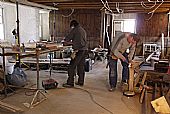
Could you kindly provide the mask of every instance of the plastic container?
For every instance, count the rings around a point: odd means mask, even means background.
[[[14,63],[8,63],[6,66],[6,71],[5,69],[6,73],[7,74],[12,74],[14,70]]]

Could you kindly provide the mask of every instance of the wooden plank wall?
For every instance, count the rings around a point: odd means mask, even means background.
[[[158,14],[154,14],[150,20],[146,20],[152,15],[144,14],[138,14],[137,19],[137,34],[143,38],[143,42],[155,42],[159,40],[160,38],[160,36],[163,32],[165,36],[167,36],[168,30],[168,14],[162,13],[156,13]]]
[[[136,32],[140,37],[141,40],[140,41],[138,44],[136,52],[137,55],[142,55],[143,45],[143,43],[150,42],[157,42],[155,43],[161,42],[161,34],[164,33],[164,36],[167,37],[168,31],[168,14],[166,13],[156,13],[150,18],[151,15],[142,13],[138,13],[140,14],[137,14],[137,25]]]
[[[94,48],[100,44],[102,44],[102,42],[100,42],[100,36],[101,18],[101,14],[100,10],[76,10],[76,8],[72,14],[73,15],[68,16],[71,12],[71,8],[70,10],[66,10],[52,11],[50,13],[50,30],[51,35],[54,35],[55,39],[55,40],[59,40],[63,38],[68,33],[69,29],[69,25],[71,20],[74,19],[78,21],[82,27],[86,30],[87,34],[88,45],[89,49],[93,49]]]
[[[70,20],[75,19],[78,21],[87,32],[88,44],[89,49],[92,49],[98,46],[103,44],[100,35],[101,29],[100,31],[101,23],[101,11],[99,10],[75,10],[71,16],[65,17],[67,15],[71,13],[71,8],[70,10],[66,10],[52,11],[50,13],[50,29],[51,35],[54,35],[55,39],[55,40],[59,40],[63,38],[67,34],[69,30],[69,26]],[[136,18],[137,20],[137,24],[136,33],[140,36],[141,40],[138,46],[138,48],[137,52],[139,56],[142,52],[142,44],[146,42],[155,42],[159,41],[161,37],[161,33],[164,33],[166,38],[168,30],[168,15],[165,13],[155,13],[150,20],[146,20],[150,17],[150,15],[142,13],[138,13]]]

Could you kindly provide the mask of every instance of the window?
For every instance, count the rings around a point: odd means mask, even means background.
[[[3,18],[3,8],[0,8],[0,39],[3,40],[4,40],[4,31]]]
[[[135,33],[136,31],[136,20],[134,19],[125,19],[123,20],[115,20],[114,23],[114,36],[115,36],[121,32],[128,32]]]
[[[136,24],[135,19],[130,19],[128,20],[124,20],[123,23],[123,32],[128,32],[135,33],[135,25],[136,27],[135,22]]]
[[[40,10],[39,13],[39,17],[40,15],[39,20],[40,20],[39,23],[39,36],[40,40],[48,40],[50,36],[49,35],[49,11],[47,10]]]
[[[41,40],[42,36],[42,14],[40,10],[39,15],[40,15],[39,18],[40,22],[39,20],[39,37]]]

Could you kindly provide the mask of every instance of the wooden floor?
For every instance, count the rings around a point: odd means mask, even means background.
[[[13,94],[8,94],[10,95],[2,100],[3,102],[11,104],[21,108],[24,110],[23,114],[143,114],[141,108],[142,107],[140,103],[139,102],[139,96],[137,95],[133,97],[127,97],[122,94],[122,91],[120,86],[118,86],[116,90],[113,92],[109,92],[108,89],[108,69],[106,69],[106,63],[101,62],[97,62],[93,65],[93,69],[89,72],[86,73],[85,84],[83,87],[75,86],[75,88],[64,88],[63,89],[62,84],[66,82],[67,77],[67,73],[66,72],[60,73],[62,72],[52,71],[52,78],[56,79],[59,83],[59,85],[57,89],[52,89],[47,91],[47,93],[43,93],[46,95],[47,99],[38,105],[31,109],[27,108],[24,104],[27,103],[27,104],[31,102],[35,93],[35,91],[34,91],[19,89]],[[36,83],[36,71],[28,71],[28,70],[24,72],[28,75],[29,81],[29,86],[35,87]],[[41,71],[40,74],[40,78],[41,80],[48,79],[49,75],[49,71]],[[1,109],[0,114],[16,114]],[[119,73],[121,73],[121,70],[119,70]],[[41,87],[41,82],[40,85]],[[15,113],[18,114],[20,113]]]

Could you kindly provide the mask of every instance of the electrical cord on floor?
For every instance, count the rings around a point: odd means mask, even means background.
[[[26,96],[30,96],[34,95],[37,90],[28,90],[30,91],[26,91],[25,94]]]
[[[92,94],[93,93],[91,93],[87,90],[82,88],[74,87],[73,88],[73,89],[77,89],[85,92],[89,94],[87,95],[89,95],[92,102],[103,109],[111,114],[115,114],[114,113],[100,104],[95,100]],[[65,88],[56,88],[59,89],[67,89]]]
[[[30,89],[29,91],[25,91],[25,95],[27,96],[31,96],[34,95],[37,90],[32,90]],[[37,84],[33,84],[30,86],[29,87],[28,89],[36,85]],[[30,93],[32,94],[27,94]]]
[[[87,93],[89,93],[87,94],[91,97],[90,98],[92,101],[94,103],[103,109],[111,114],[115,114],[114,113],[100,104],[95,100],[92,94],[93,93],[91,93],[87,90],[82,88],[74,87],[74,89],[82,90],[83,91]]]

